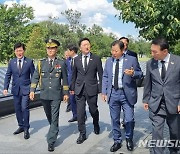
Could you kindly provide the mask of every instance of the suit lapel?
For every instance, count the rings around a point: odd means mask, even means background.
[[[109,70],[110,72],[110,74],[113,74],[113,65],[114,59],[115,58],[111,57]],[[111,82],[109,83],[112,83],[113,75],[112,75],[111,76]],[[108,70],[107,69],[107,71],[108,71]]]
[[[88,63],[87,68],[85,71],[85,74],[87,72],[94,60],[94,57],[92,53],[90,53],[90,58]]]
[[[167,69],[166,74],[164,81],[164,83],[167,79],[171,71],[173,70],[175,62],[174,61],[173,55],[171,54],[170,53],[170,57]]]
[[[24,59],[22,67],[20,74],[21,75],[23,71],[27,64],[27,61],[25,56]]]
[[[123,56],[123,60],[122,73],[122,79],[124,76],[124,72],[127,67],[128,57],[127,59],[126,55]]]
[[[16,72],[19,74],[19,69],[17,63],[17,58],[14,58],[13,61],[13,63],[15,67]]]
[[[163,82],[161,78],[158,65],[158,60],[154,60],[153,58],[152,65],[152,69],[157,76],[157,77],[162,84]]]
[[[82,54],[80,54],[77,58],[79,64],[78,64],[81,68],[83,72],[85,72],[82,64]]]

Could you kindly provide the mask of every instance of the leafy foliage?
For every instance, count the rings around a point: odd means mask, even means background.
[[[131,22],[135,23],[136,27],[140,29],[139,33],[141,34],[139,35],[146,39],[151,40],[156,37],[160,36],[164,36],[169,40],[170,44],[176,44],[180,37],[180,1],[178,0],[135,0],[137,1],[131,0],[114,0],[113,3],[115,8],[120,11],[119,18],[120,19],[121,19],[125,22]]]
[[[7,61],[14,56],[13,47],[15,43],[20,42],[26,43],[28,41],[29,37],[29,33],[31,32],[32,26],[32,25],[27,24],[34,18],[33,15],[33,10],[31,7],[27,7],[22,5],[17,4],[13,4],[13,6],[11,7],[6,6],[8,5],[4,5],[0,4],[0,48],[0,60],[1,62],[5,62]]]

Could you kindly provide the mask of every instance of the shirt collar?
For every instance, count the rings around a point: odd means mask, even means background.
[[[124,55],[122,55],[119,59],[120,62],[124,57]],[[113,56],[113,61],[116,62],[116,60]]]
[[[73,56],[73,59],[79,55],[75,54],[77,55]]]
[[[22,63],[24,61],[24,57],[23,57],[20,59],[17,58],[17,61],[21,60]]]
[[[90,52],[86,55],[82,54],[82,57],[86,56],[90,57]]]
[[[55,58],[52,59],[48,57],[48,61],[50,62],[50,60],[53,60],[54,63]]]
[[[128,54],[127,53],[128,50],[125,50],[124,53],[124,54]]]
[[[168,63],[170,58],[170,54],[168,52],[167,56],[162,60],[165,61],[165,63]],[[161,60],[158,60],[159,64],[161,61]]]

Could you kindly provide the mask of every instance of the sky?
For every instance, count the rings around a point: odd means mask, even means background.
[[[49,16],[55,17],[59,18],[58,22],[63,23],[67,23],[67,21],[64,16],[61,15],[61,11],[62,12],[68,9],[78,10],[81,14],[81,18],[80,23],[84,24],[90,27],[94,24],[96,24],[102,27],[104,31],[104,32],[108,33],[112,32],[113,33],[118,37],[126,36],[130,35],[134,37],[135,38],[137,38],[139,34],[137,29],[135,29],[135,25],[132,23],[123,23],[121,19],[120,21],[115,15],[120,13],[113,7],[113,5],[112,0],[0,0],[1,5],[2,4],[6,4],[11,7],[12,3],[17,3],[32,7],[34,9],[34,13],[35,17],[34,22],[38,22],[40,21],[47,20]]]

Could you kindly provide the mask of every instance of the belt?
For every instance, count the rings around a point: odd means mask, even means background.
[[[123,90],[125,88],[121,87],[116,90]],[[111,87],[114,88],[114,86]]]

